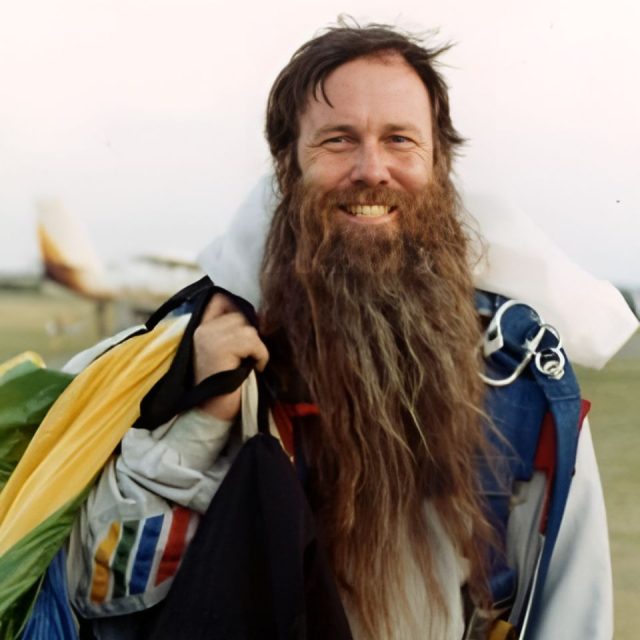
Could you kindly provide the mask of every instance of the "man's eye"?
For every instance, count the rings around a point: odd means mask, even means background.
[[[325,140],[323,143],[324,144],[334,145],[339,144],[345,143],[349,140],[344,136],[336,136],[338,137],[333,137]]]
[[[391,135],[389,139],[391,143],[399,144],[403,144],[410,143],[411,141],[408,137],[400,135]]]

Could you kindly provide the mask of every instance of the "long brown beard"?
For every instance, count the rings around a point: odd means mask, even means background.
[[[321,411],[322,431],[305,433],[307,449],[314,472],[313,489],[318,518],[342,592],[369,637],[392,637],[393,608],[408,600],[399,558],[409,550],[424,577],[435,611],[448,615],[434,570],[423,510],[425,498],[433,503],[458,553],[470,561],[472,591],[483,593],[486,549],[492,535],[476,491],[473,458],[485,445],[481,422],[483,387],[478,375],[480,328],[473,302],[473,287],[467,265],[467,240],[456,215],[456,194],[448,179],[440,177],[416,197],[385,189],[319,194],[296,183],[277,209],[267,243],[263,269],[262,329],[267,335],[284,328],[297,366]],[[397,204],[400,224],[356,225],[341,217],[336,205],[341,202]]]

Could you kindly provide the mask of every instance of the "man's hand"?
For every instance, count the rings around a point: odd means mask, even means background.
[[[256,360],[256,367],[260,372],[266,366],[269,356],[266,346],[260,339],[257,330],[249,324],[243,314],[236,308],[228,297],[218,293],[214,295],[207,307],[200,323],[194,333],[194,376],[196,384],[216,373],[237,368],[243,358],[251,357]],[[211,399],[199,407],[204,411],[222,420],[232,420],[239,413],[241,392],[239,389],[231,393]]]

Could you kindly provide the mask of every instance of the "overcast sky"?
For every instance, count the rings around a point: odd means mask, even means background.
[[[458,179],[469,189],[493,193],[527,211],[571,257],[598,276],[629,284],[640,284],[640,96],[637,79],[640,56],[640,4],[635,0],[592,1],[588,0],[448,0],[383,2],[379,0],[234,2],[198,0],[40,0],[0,0],[0,270],[29,267],[37,262],[34,228],[35,201],[55,197],[84,220],[100,251],[108,261],[151,250],[194,255],[223,228],[255,179],[270,168],[262,133],[264,106],[270,84],[296,47],[344,11],[363,21],[384,21],[419,30],[439,28],[438,41],[453,40],[459,44],[446,55],[444,73],[450,85],[454,123],[470,141],[457,166]]]

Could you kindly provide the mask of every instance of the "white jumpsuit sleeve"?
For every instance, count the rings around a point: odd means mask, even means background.
[[[131,428],[122,440],[120,453],[107,463],[77,518],[69,541],[68,574],[71,601],[82,616],[95,617],[132,613],[156,604],[165,597],[185,551],[197,528],[200,514],[204,513],[224,478],[242,441],[231,422],[218,420],[197,410],[193,410],[152,431]]]
[[[141,429],[130,429],[122,440],[121,453],[115,464],[115,471],[120,490],[125,497],[144,501],[146,493],[189,508],[200,513],[204,513],[228,469],[230,461],[228,456],[218,459],[227,443],[231,428],[231,422],[218,420],[196,409],[152,431]]]
[[[556,637],[565,640],[610,640],[613,636],[613,608],[612,579],[609,544],[603,493],[588,423],[585,419],[579,441],[575,472],[544,588],[540,619],[527,637],[533,640],[548,640]]]

